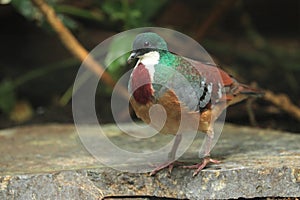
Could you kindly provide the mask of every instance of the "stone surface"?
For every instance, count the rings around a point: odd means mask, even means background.
[[[220,139],[212,152],[212,156],[221,160],[221,164],[211,165],[199,173],[197,177],[192,177],[192,171],[187,169],[175,168],[170,176],[165,170],[152,177],[145,173],[131,173],[118,171],[104,166],[89,154],[82,145],[72,125],[63,125],[54,124],[50,125],[21,127],[0,131],[0,199],[100,199],[104,197],[131,196],[143,198],[155,196],[160,197],[169,197],[181,199],[216,199],[266,197],[300,197],[300,135],[277,131],[256,129],[226,125]],[[112,134],[112,138],[116,143],[133,146],[122,137],[122,133],[111,124],[103,128]],[[187,153],[183,155],[182,160],[189,162],[196,161],[196,147],[192,146]],[[158,139],[152,143],[139,144],[153,147],[165,139]]]

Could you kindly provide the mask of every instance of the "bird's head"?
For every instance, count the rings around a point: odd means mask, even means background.
[[[135,99],[138,103],[145,104],[150,101],[153,96],[154,92],[153,84],[155,69],[155,65],[159,63],[160,55],[160,51],[167,51],[167,45],[163,38],[157,34],[152,32],[142,33],[137,35],[133,43],[133,49],[131,54],[128,59],[128,63],[136,62],[135,66],[132,72],[128,88],[133,95]]]
[[[146,33],[141,33],[137,35],[133,43],[133,49],[128,59],[129,62],[151,51],[158,51],[162,50],[163,51],[168,51],[167,44],[164,39],[157,34],[152,32],[144,32]]]

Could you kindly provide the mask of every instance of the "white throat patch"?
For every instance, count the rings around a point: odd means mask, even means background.
[[[150,75],[151,81],[153,81],[154,74],[155,70],[154,65],[158,64],[159,62],[160,57],[159,52],[155,51],[150,51],[152,52],[149,52],[141,56],[140,57],[139,61],[138,61],[136,66],[138,66],[139,63],[143,63],[141,64],[145,65],[146,69],[148,70]]]
[[[145,65],[153,65],[158,64],[160,56],[158,52],[156,51],[151,51],[141,56],[140,57],[140,61]]]

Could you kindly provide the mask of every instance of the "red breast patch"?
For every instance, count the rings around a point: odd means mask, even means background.
[[[133,93],[133,96],[138,103],[142,104],[146,104],[150,101],[152,96],[153,96],[153,90],[151,86],[151,80],[150,75],[148,69],[141,63],[139,63],[137,67],[133,70],[132,74],[131,85]]]

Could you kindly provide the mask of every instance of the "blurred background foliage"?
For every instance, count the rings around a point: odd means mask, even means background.
[[[48,4],[52,6],[66,27],[68,27],[85,48],[91,50],[102,41],[119,32],[133,28],[148,26],[158,26],[174,29],[195,38],[213,57],[215,62],[242,82],[256,84],[260,87],[280,93],[286,93],[296,105],[300,106],[300,55],[299,41],[300,29],[300,1],[296,0],[281,1],[277,0],[226,0],[227,4],[226,10],[218,0],[207,1],[201,0],[163,0],[159,1],[147,0],[88,0],[84,1],[74,0],[46,0]],[[73,82],[80,64],[63,46],[50,26],[39,11],[29,0],[0,0],[0,59],[0,128],[23,124],[57,122],[61,123],[72,122],[72,112],[70,100]],[[254,103],[253,107],[259,126],[282,129],[299,132],[300,128],[299,122],[269,103],[259,99]],[[240,104],[229,109],[227,120],[231,122],[242,124],[249,124],[248,117],[245,104]],[[110,104],[108,92],[100,91],[98,95],[99,102],[98,109],[108,114],[98,119],[102,122],[111,122],[112,118],[109,112]],[[130,68],[126,66],[126,55],[114,62],[108,71],[116,81],[120,75]],[[113,41],[108,53],[107,59],[125,45],[128,40]],[[215,20],[204,33],[202,26],[212,18]]]

